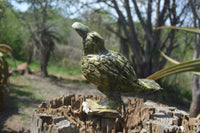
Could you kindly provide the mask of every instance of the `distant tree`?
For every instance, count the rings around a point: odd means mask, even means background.
[[[116,11],[117,15],[117,25],[118,29],[114,29],[108,25],[107,28],[114,33],[120,38],[121,46],[123,53],[126,53],[129,48],[133,54],[131,58],[129,55],[126,55],[133,64],[133,65],[136,70],[138,77],[146,77],[151,74],[163,68],[166,63],[166,59],[160,56],[159,49],[165,52],[169,56],[173,50],[173,49],[177,47],[174,42],[175,34],[176,31],[171,31],[168,33],[162,33],[162,30],[153,30],[153,27],[157,27],[162,26],[166,24],[167,20],[170,25],[175,25],[179,26],[183,23],[184,17],[183,18],[184,12],[188,4],[187,2],[178,5],[176,0],[163,0],[165,1],[158,0],[154,1],[150,0],[143,1],[131,0],[118,1],[114,0],[98,0],[99,3],[103,3],[107,5],[112,9]],[[140,21],[141,28],[139,32],[136,23],[135,18],[138,18],[139,23]],[[138,38],[143,31],[144,33],[143,39]],[[145,7],[147,8],[139,8],[139,6]]]
[[[17,18],[12,13],[10,9],[11,9],[11,7],[8,1],[0,1],[0,43],[6,44],[13,48],[13,57],[15,57],[17,59],[23,60],[25,56],[25,51],[24,53],[23,49],[24,40],[26,40],[23,35],[25,34],[25,32],[21,32],[22,30],[23,29],[18,27],[20,27],[20,25]]]
[[[4,1],[0,1],[0,20],[3,16],[5,11],[6,3]]]
[[[30,0],[19,1],[21,2],[25,2],[29,4],[30,6],[28,10],[24,13],[18,14],[14,11],[15,15],[20,19],[21,24],[22,24],[26,27],[30,34],[30,44],[32,44],[38,48],[39,52],[39,62],[42,76],[48,76],[47,68],[50,57],[55,45],[55,41],[59,41],[59,34],[55,29],[56,25],[55,27],[57,21],[53,21],[54,17],[54,16],[57,12],[57,11],[53,5],[52,7],[53,1],[51,0],[44,0],[40,1],[36,0],[28,1]],[[28,62],[30,62],[32,55],[30,51]]]

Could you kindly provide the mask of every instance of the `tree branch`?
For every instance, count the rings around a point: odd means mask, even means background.
[[[152,0],[148,0],[148,4],[147,15],[147,26],[150,30],[150,34],[152,34],[152,25],[151,21],[152,15]]]
[[[30,25],[28,23],[24,24],[26,23],[23,23],[22,19],[23,21],[22,17],[21,17],[13,10],[12,9],[13,14],[17,17],[15,18],[19,18],[18,19],[21,25],[22,24],[25,28],[26,26],[29,32],[30,34],[31,32],[31,35],[34,39],[35,40],[35,44],[38,48],[42,46],[42,43],[39,38],[35,30],[35,32],[34,32]]]
[[[192,11],[196,18],[200,21],[200,16],[196,10],[194,5],[192,1],[193,0],[189,0],[189,3],[192,9]]]
[[[158,19],[157,21],[159,21],[155,23],[157,24],[156,27],[158,27],[164,25],[165,19],[166,21],[165,14],[167,9],[168,9],[170,1],[169,0],[165,0],[163,9],[162,10],[159,14]]]
[[[118,32],[113,29],[110,25],[106,24],[106,29],[113,33],[120,38],[127,39],[125,38]]]
[[[135,0],[132,0],[133,4],[134,4],[136,13],[138,17],[145,32],[147,36],[152,43],[153,45],[154,41],[154,40],[151,33],[148,28],[144,21],[144,20],[141,15],[141,13]]]
[[[156,13],[156,17],[155,26],[159,24],[157,24],[159,18],[160,10],[160,0],[158,0],[157,5]]]
[[[134,52],[135,55],[137,59],[137,62],[140,64],[142,64],[142,60],[141,56],[142,57],[140,53],[141,51],[141,50],[137,37],[135,30],[134,23],[132,19],[132,16],[130,11],[129,0],[125,0],[125,7],[128,18],[128,24],[130,28],[129,28],[131,35],[131,37],[129,37],[130,41],[132,42],[131,47]]]

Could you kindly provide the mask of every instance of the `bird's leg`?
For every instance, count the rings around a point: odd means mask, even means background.
[[[89,115],[96,115],[101,116],[105,118],[116,118],[121,117],[120,108],[123,103],[121,99],[120,93],[115,91],[109,90],[103,90],[99,88],[98,89],[107,96],[106,97],[104,100],[97,100],[87,99],[83,102],[82,107],[83,105],[83,111]]]
[[[99,104],[106,107],[107,108],[112,109],[116,109],[122,105],[123,103],[122,99],[121,98],[120,92],[115,91],[111,90],[107,90],[99,88],[97,89],[102,92],[102,93],[106,95],[106,98],[105,99],[98,102],[98,104]]]

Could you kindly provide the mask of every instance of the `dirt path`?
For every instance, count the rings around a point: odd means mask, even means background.
[[[95,88],[95,86],[87,83],[79,77],[78,78],[74,77],[68,77],[64,79],[59,76],[55,77],[56,76],[51,76],[48,78],[41,78],[40,76],[34,75],[27,75],[23,76],[15,76],[10,78],[10,82],[9,89],[8,89],[10,93],[9,99],[6,110],[2,112],[0,112],[0,132],[3,133],[7,133],[30,132],[31,121],[32,113],[33,115],[33,110],[37,108],[39,104],[43,101],[48,101],[54,98],[64,95],[75,94],[80,95],[78,94],[91,95],[102,95]]]

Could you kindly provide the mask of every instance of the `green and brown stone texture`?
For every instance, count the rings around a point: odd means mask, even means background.
[[[97,103],[111,109],[115,109],[121,105],[122,103],[121,97],[120,93],[139,93],[157,90],[160,90],[161,88],[155,81],[148,79],[138,79],[135,72],[133,68],[127,59],[119,53],[109,50],[106,49],[104,45],[104,40],[102,36],[98,33],[94,31],[90,31],[90,29],[85,25],[79,22],[75,22],[72,26],[82,38],[83,40],[83,45],[82,66],[81,64],[82,73],[88,81],[96,85],[98,90],[105,94],[107,98],[102,101],[100,101]]]

